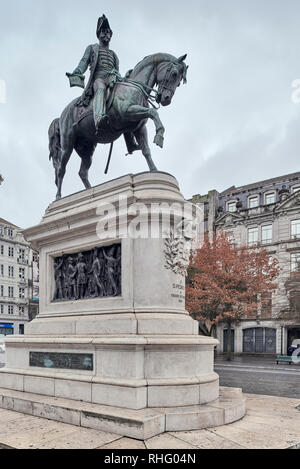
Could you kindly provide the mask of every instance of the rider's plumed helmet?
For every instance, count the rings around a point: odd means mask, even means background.
[[[109,22],[105,15],[104,15],[98,19],[96,35],[99,40],[99,36],[102,29],[108,29],[112,32],[110,33],[113,34],[113,31],[111,30]]]

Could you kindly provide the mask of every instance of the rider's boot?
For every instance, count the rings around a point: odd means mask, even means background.
[[[140,145],[138,145],[132,132],[125,132],[124,134],[124,138],[126,143],[127,151],[128,149],[128,154],[130,155],[135,151],[137,151],[141,149]]]
[[[108,117],[106,114],[106,96],[105,89],[101,87],[100,86],[96,93],[94,98],[93,107],[94,120],[96,129],[96,133],[97,135],[100,125],[107,121]]]

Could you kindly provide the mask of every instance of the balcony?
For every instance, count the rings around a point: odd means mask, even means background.
[[[27,279],[18,278],[18,280],[17,280],[19,285],[23,287],[27,286],[28,284],[29,283]]]
[[[27,266],[29,263],[27,259],[19,258],[17,258],[17,260],[18,264]]]
[[[20,315],[19,312],[14,312],[14,314],[7,314],[9,313],[0,314],[0,323],[4,321],[7,321],[12,322],[17,320],[26,321],[28,320],[28,315],[25,313]]]
[[[9,241],[14,241],[14,236],[10,236],[6,234],[0,233],[0,240],[6,241],[11,242]]]
[[[25,298],[17,298],[16,300],[16,304],[21,305],[27,305],[29,303],[29,299]]]
[[[0,295],[0,303],[4,304],[19,305],[25,305],[29,304],[29,298],[20,298],[4,296],[2,298]]]

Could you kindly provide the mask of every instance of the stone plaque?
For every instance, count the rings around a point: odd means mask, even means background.
[[[29,365],[33,367],[65,369],[80,370],[84,370],[93,371],[93,354],[82,354],[60,353],[36,352],[30,352],[29,357]]]
[[[114,244],[114,245],[97,248],[88,251],[72,254],[65,255],[54,259],[54,266],[55,288],[53,301],[70,301],[94,298],[115,297],[121,295],[121,244]]]

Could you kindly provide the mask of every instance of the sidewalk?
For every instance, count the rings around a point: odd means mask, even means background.
[[[25,449],[103,449],[107,450],[118,449],[187,449],[191,450],[204,449],[282,449],[295,448],[300,449],[300,400],[284,398],[246,394],[247,402],[247,412],[245,418],[230,425],[198,431],[171,433],[165,433],[143,442],[127,438],[123,438],[118,435],[83,428],[0,409],[0,448]]]
[[[277,365],[276,362],[276,355],[269,356],[251,355],[232,355],[231,361],[226,361],[226,355],[215,355],[215,365],[229,365],[251,367],[257,367],[268,369],[280,370],[285,369],[292,370],[292,369],[300,371],[300,364],[292,364],[290,365],[286,363],[281,364]]]

